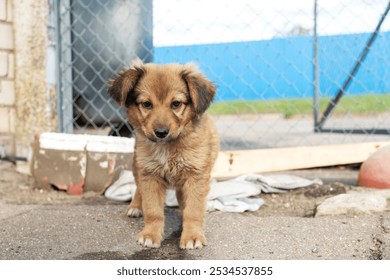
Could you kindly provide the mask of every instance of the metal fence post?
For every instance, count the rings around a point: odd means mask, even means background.
[[[52,0],[55,15],[56,15],[55,27],[56,39],[56,69],[57,91],[57,110],[58,120],[57,131],[62,133],[63,129],[63,121],[62,106],[63,102],[62,93],[62,83],[60,73],[61,50],[60,35],[60,24],[61,20],[60,13],[59,1],[56,1]]]
[[[317,9],[318,0],[314,0],[314,13],[313,18],[314,22],[313,33],[313,108],[314,126],[314,130],[315,132],[319,132],[318,120],[319,108],[319,74],[318,55],[318,51],[317,30],[317,19],[318,7]]]
[[[323,131],[330,132],[327,130],[323,129],[323,127],[328,118],[331,114],[337,105],[347,89],[350,85],[354,78],[361,65],[367,56],[370,51],[371,47],[373,43],[377,37],[381,27],[388,14],[390,10],[390,1],[389,1],[374,31],[369,38],[362,52],[356,61],[353,68],[348,75],[345,81],[339,89],[337,93],[333,99],[329,102],[327,107],[323,114],[321,119],[318,124],[318,131]],[[376,131],[382,133],[384,131],[374,129],[372,132]],[[356,130],[356,133],[361,133],[361,130]],[[387,134],[388,132],[386,129],[384,132]],[[364,130],[362,131],[365,133],[368,131]]]
[[[72,78],[71,62],[71,41],[70,18],[70,0],[59,0],[55,2],[55,6],[57,18],[56,24],[57,58],[57,85],[58,103],[57,107],[58,113],[58,131],[60,132],[73,133],[73,103],[71,82]],[[67,12],[66,9],[69,9]]]

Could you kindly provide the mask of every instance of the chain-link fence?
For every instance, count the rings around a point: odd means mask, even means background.
[[[147,62],[163,63],[195,61],[207,76],[217,84],[218,90],[216,100],[210,111],[214,116],[221,136],[223,149],[233,149],[357,142],[389,139],[390,129],[390,15],[387,15],[390,4],[389,0],[349,0],[337,1],[315,0],[296,1],[282,0],[267,1],[247,0],[234,1],[128,0],[97,0],[83,1],[59,0],[56,8],[58,21],[59,99],[60,131],[80,133],[111,133],[125,135],[130,128],[126,123],[125,114],[106,95],[106,81],[137,56]]]
[[[121,133],[127,135],[131,128],[126,122],[125,112],[119,108],[115,102],[108,97],[106,85],[107,80],[137,56],[147,63],[153,61],[152,8],[152,1],[110,1],[106,0],[98,1],[84,1],[62,0],[57,2],[58,32],[59,89],[60,125],[60,131],[81,133],[92,129],[96,133],[105,133],[107,127],[117,134]]]

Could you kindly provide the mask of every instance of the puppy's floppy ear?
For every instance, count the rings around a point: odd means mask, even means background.
[[[216,87],[214,83],[208,80],[202,73],[198,71],[197,66],[191,63],[189,64],[185,64],[181,72],[181,76],[186,83],[195,111],[199,115],[203,114],[208,108],[210,104],[214,97],[216,91]]]
[[[113,78],[108,81],[108,92],[110,96],[122,106],[128,106],[135,102],[134,89],[136,87],[137,83],[142,76],[145,72],[145,69],[141,60],[137,60],[133,61],[130,67],[126,68],[121,71]]]

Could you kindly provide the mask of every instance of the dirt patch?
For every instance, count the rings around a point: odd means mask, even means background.
[[[262,194],[258,197],[265,199],[265,203],[261,210],[256,212],[256,215],[263,216],[273,216],[277,215],[307,217],[314,217],[315,213],[316,207],[326,199],[332,196],[346,192],[353,187],[341,184],[342,183],[333,183],[335,184],[323,185],[315,185],[290,191],[285,193],[275,194]]]

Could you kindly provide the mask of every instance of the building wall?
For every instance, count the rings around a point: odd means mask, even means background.
[[[15,118],[16,114],[15,103],[15,80],[14,76],[15,72],[14,67],[15,56],[14,49],[13,18],[13,6],[11,0],[0,0],[0,77],[0,145],[5,148],[7,153],[12,154],[16,151],[14,149],[13,138],[15,131]]]
[[[50,1],[46,0],[13,0],[14,30],[15,64],[15,87],[16,97],[15,101],[16,109],[15,138],[17,156],[26,156],[30,148],[30,145],[35,135],[43,132],[56,130],[56,90],[48,84],[48,78],[49,74],[48,67],[48,54],[47,50],[50,45],[49,34],[49,21]]]
[[[0,145],[5,146],[8,154],[26,157],[29,153],[31,145],[35,135],[47,131],[55,131],[57,126],[57,111],[56,107],[57,101],[56,87],[53,81],[54,72],[53,68],[54,62],[52,53],[53,45],[51,39],[52,33],[50,29],[49,18],[51,1],[45,0],[0,0]]]
[[[244,100],[263,100],[293,98],[313,98],[313,36],[294,36],[260,41],[224,43],[197,45],[154,47],[154,58],[156,63],[168,63],[174,61],[184,63],[190,61],[195,61],[210,79],[217,83],[218,89],[217,101]],[[320,96],[332,97],[337,93],[340,87],[348,77],[372,33],[358,33],[318,37],[318,59]],[[372,45],[366,58],[361,65],[346,93],[353,95],[370,94],[383,94],[390,93],[390,32],[380,32]]]

